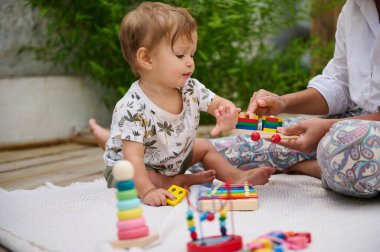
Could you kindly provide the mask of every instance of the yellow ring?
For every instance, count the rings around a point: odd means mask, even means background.
[[[121,220],[127,220],[136,219],[142,216],[142,210],[139,206],[138,208],[134,208],[129,210],[118,211],[118,219]]]

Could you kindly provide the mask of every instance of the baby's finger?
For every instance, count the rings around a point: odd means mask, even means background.
[[[146,204],[151,206],[155,206],[154,200],[155,199],[151,198],[147,200],[146,199]]]
[[[234,115],[240,112],[240,109],[237,108],[233,106],[230,106],[226,107],[226,113],[230,114],[234,114]]]
[[[215,136],[219,134],[221,131],[221,130],[220,126],[216,125],[211,132],[210,131],[211,136]]]
[[[172,200],[175,200],[177,198],[173,195],[171,195],[173,194],[168,191],[164,191],[164,195],[168,198]]]
[[[160,205],[164,206],[167,205],[167,200],[165,199],[167,199],[164,193],[161,194],[161,193],[158,195],[160,200]]]
[[[161,197],[160,199],[159,195],[155,195],[153,198],[154,202],[154,206],[161,206]]]
[[[218,109],[222,116],[225,112],[225,107],[222,105],[218,107]]]

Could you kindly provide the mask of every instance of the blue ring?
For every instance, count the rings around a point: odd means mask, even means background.
[[[140,199],[136,198],[132,199],[119,201],[117,203],[117,208],[120,210],[127,210],[139,207],[140,203]]]
[[[116,183],[116,188],[120,191],[128,190],[134,188],[135,186],[135,184],[133,180],[128,180],[124,181],[120,181]]]

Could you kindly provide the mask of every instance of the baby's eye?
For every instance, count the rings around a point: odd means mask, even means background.
[[[181,59],[185,56],[183,55],[177,55],[176,54],[177,58]]]
[[[191,58],[194,58],[194,55],[190,55]]]

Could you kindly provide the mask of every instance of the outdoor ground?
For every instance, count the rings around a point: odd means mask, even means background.
[[[0,151],[0,187],[6,190],[23,189],[32,189],[45,184],[46,180],[61,187],[78,181],[91,181],[96,178],[101,177],[104,166],[101,149],[95,146],[80,144],[73,142],[69,143],[52,146],[20,150]]]
[[[61,144],[30,148],[24,148],[8,150],[0,150],[0,188],[7,190],[24,189],[33,189],[43,185],[48,181],[49,182],[59,186],[65,186],[75,182],[92,181],[97,178],[103,177],[104,164],[102,155],[103,151],[97,146],[95,142],[89,134],[84,134]],[[209,126],[201,126],[198,131],[198,136],[208,137],[208,133],[212,127]]]
[[[0,150],[0,188],[7,190],[24,189],[33,189],[43,185],[48,181],[49,182],[59,186],[65,186],[75,182],[80,182],[91,181],[97,178],[103,177],[104,164],[102,156],[103,152],[96,144],[89,132],[84,132],[64,143],[53,145],[28,148],[16,148],[9,150]],[[209,133],[213,126],[199,126],[197,133],[197,137],[210,138]],[[281,114],[281,117],[285,119],[291,116],[288,114]],[[296,117],[302,115],[292,115]],[[224,135],[229,135],[226,131]]]

